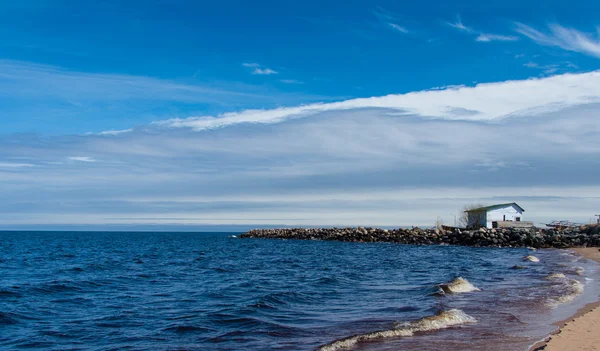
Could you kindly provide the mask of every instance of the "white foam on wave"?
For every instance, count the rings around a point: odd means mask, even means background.
[[[562,273],[554,273],[545,277],[545,279],[550,280],[556,280],[568,278]]]
[[[436,315],[423,318],[419,320],[404,324],[400,327],[392,329],[357,335],[335,341],[329,344],[317,348],[316,351],[333,351],[342,350],[354,346],[359,343],[379,339],[395,337],[409,337],[413,336],[415,332],[422,332],[443,329],[453,326],[477,322],[477,320],[458,309],[450,309],[442,312]]]
[[[584,289],[584,285],[580,282],[578,280],[569,278],[562,273],[553,273],[546,277],[547,280],[551,280],[560,282],[557,288],[559,290],[560,296],[549,300],[548,305],[552,307],[557,307],[558,305],[567,303],[572,301],[578,296],[583,293]]]
[[[476,287],[472,284],[466,279],[461,277],[458,277],[449,282],[445,283],[439,285],[441,289],[442,289],[444,293],[465,293],[469,292],[480,291],[480,289]]]
[[[536,262],[540,262],[540,261],[537,257],[530,255],[523,257],[524,262],[525,261]]]
[[[557,302],[561,304],[567,303],[573,300],[574,299],[579,295],[583,293],[584,289],[584,285],[578,281],[573,279],[569,279],[569,285],[567,290],[568,292],[561,296],[557,299]]]

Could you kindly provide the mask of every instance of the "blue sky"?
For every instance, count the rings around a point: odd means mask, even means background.
[[[599,153],[600,59],[600,3],[588,1],[491,1],[432,2],[384,1],[304,1],[222,1],[218,2],[180,1],[0,1],[0,197],[0,226],[63,225],[171,225],[322,224],[413,225],[432,224],[438,215],[449,222],[462,205],[471,202],[519,201],[537,221],[568,218],[586,223],[600,208]]]

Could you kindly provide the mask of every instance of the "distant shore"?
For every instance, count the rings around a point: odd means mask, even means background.
[[[551,351],[600,350],[600,301],[589,304],[580,309],[575,315],[565,320],[555,323],[560,329],[546,340],[536,344],[529,350],[536,351]],[[600,252],[598,248],[587,247],[589,248],[572,248],[571,250],[583,255],[586,258],[594,260],[600,264]]]

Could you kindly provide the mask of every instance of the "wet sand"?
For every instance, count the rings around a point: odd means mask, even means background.
[[[572,351],[579,350],[583,351],[594,350],[600,350],[600,301],[586,305],[570,318],[556,324],[560,329],[545,341],[534,345],[531,350],[558,351]],[[593,247],[591,248],[573,248],[572,250],[580,254],[589,259],[595,260],[600,263],[600,252],[598,248]]]

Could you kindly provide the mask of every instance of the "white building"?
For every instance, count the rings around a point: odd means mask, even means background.
[[[481,207],[465,211],[467,214],[467,228],[476,228],[485,227],[489,228],[508,227],[524,227],[533,226],[533,222],[524,222],[522,221],[524,209],[514,202]]]

